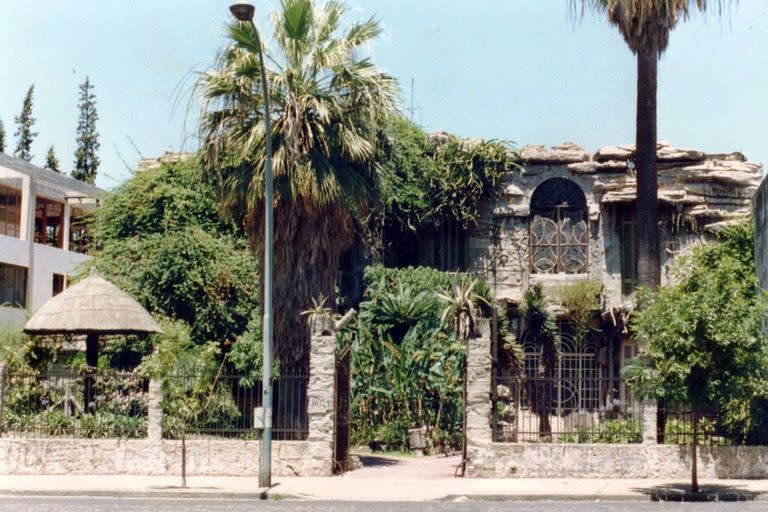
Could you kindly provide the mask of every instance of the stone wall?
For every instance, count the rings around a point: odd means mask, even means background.
[[[477,336],[469,339],[467,343],[467,402],[466,406],[467,422],[467,458],[471,461],[478,459],[485,448],[491,445],[492,439],[492,433],[490,425],[491,411],[491,402],[490,398],[492,362],[490,354],[490,327],[487,319],[478,319],[477,324]]]
[[[98,439],[68,439],[0,438],[0,474],[118,474],[141,475],[173,475],[181,473],[182,441],[161,439],[162,418],[159,406],[161,395],[159,382],[151,382],[149,398],[150,405],[148,438],[140,440]],[[333,467],[332,454],[334,437],[335,357],[336,341],[333,322],[330,318],[315,322],[312,335],[308,389],[308,439],[304,441],[272,441],[272,462],[273,476],[331,476]],[[260,441],[220,440],[187,440],[186,445],[186,473],[191,476],[258,476]]]
[[[469,477],[561,478],[628,478],[683,479],[690,478],[690,447],[674,445],[632,444],[621,445],[617,444],[545,444],[493,443],[488,447],[476,452],[478,457],[469,465]],[[738,447],[713,446],[700,448],[698,454],[699,478],[749,479],[768,478],[768,447],[760,446]]]
[[[0,441],[0,474],[115,474],[138,475],[181,475],[182,442],[174,440],[164,440],[156,442],[144,440],[90,439],[34,439],[4,438]],[[186,445],[186,467],[188,476],[257,476],[260,450],[258,441],[214,440],[187,440]],[[327,457],[325,443],[304,441],[277,441],[272,444],[273,474],[279,476],[327,476],[331,461]]]
[[[314,446],[309,454],[317,465],[312,468],[311,474],[317,476],[331,476],[333,469],[334,417],[335,401],[335,372],[336,338],[333,320],[328,317],[321,317],[313,324],[308,391],[308,419],[309,425],[308,442]]]
[[[690,448],[685,446],[655,444],[655,407],[645,403],[644,418],[644,442],[640,444],[568,444],[546,443],[498,443],[492,441],[491,416],[491,379],[490,338],[486,321],[480,321],[480,335],[469,340],[467,358],[468,377],[467,402],[467,477],[574,478],[688,478],[690,474]],[[739,447],[714,446],[699,448],[699,478],[768,478],[768,446],[745,446]]]

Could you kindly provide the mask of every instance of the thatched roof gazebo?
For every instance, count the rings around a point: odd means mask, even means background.
[[[100,276],[95,269],[91,269],[90,275],[49,300],[31,317],[24,327],[24,331],[30,334],[67,334],[104,335],[158,333],[163,331],[143,307],[129,295]]]
[[[61,292],[43,305],[29,320],[23,328],[26,333],[36,335],[86,335],[86,364],[94,370],[98,364],[99,336],[106,335],[162,333],[162,329],[142,306],[129,295],[103,278],[92,268],[88,277]],[[86,384],[86,394],[89,395],[91,385]],[[86,396],[86,404],[90,401]]]

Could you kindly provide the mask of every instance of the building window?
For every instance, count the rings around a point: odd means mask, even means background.
[[[90,225],[91,217],[88,211],[78,208],[71,208],[70,221],[70,227],[69,250],[80,253],[86,253],[88,249],[90,241]]]
[[[27,275],[27,268],[14,265],[0,263],[0,304],[11,305],[11,306],[24,308],[26,303]]]
[[[570,274],[586,273],[588,269],[588,215],[585,195],[576,183],[563,178],[554,178],[544,182],[534,191],[531,201],[531,216],[529,232],[530,256],[530,269],[532,273],[545,274],[565,273]]]
[[[21,214],[21,193],[14,189],[0,185],[0,234],[20,238]]]
[[[619,228],[621,268],[622,290],[622,295],[631,295],[634,291],[637,279],[636,250],[636,222],[633,211],[628,210],[622,210],[618,216]]]
[[[54,273],[52,283],[52,296],[55,296],[62,292],[65,288],[65,276],[62,274],[58,274]]]
[[[64,204],[40,197],[36,197],[35,225],[35,242],[54,247],[63,248]]]

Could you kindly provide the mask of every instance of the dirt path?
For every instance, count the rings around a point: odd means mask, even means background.
[[[345,475],[350,478],[420,478],[428,479],[437,478],[454,477],[456,468],[460,462],[460,456],[456,455],[447,457],[442,455],[418,457],[402,457],[383,455],[359,455],[363,468],[350,472]]]

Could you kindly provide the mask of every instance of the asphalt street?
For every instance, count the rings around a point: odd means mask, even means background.
[[[421,512],[613,512],[677,511],[732,512],[768,512],[768,502],[716,503],[661,503],[639,502],[499,502],[479,501],[449,502],[372,503],[368,502],[313,502],[280,500],[262,501],[231,499],[225,500],[191,499],[68,498],[4,497],[0,499],[0,511],[39,512],[65,511],[70,512],[153,512],[157,511],[180,512],[244,512],[248,511],[271,512],[335,512],[339,511],[360,512],[394,512],[398,511]]]

